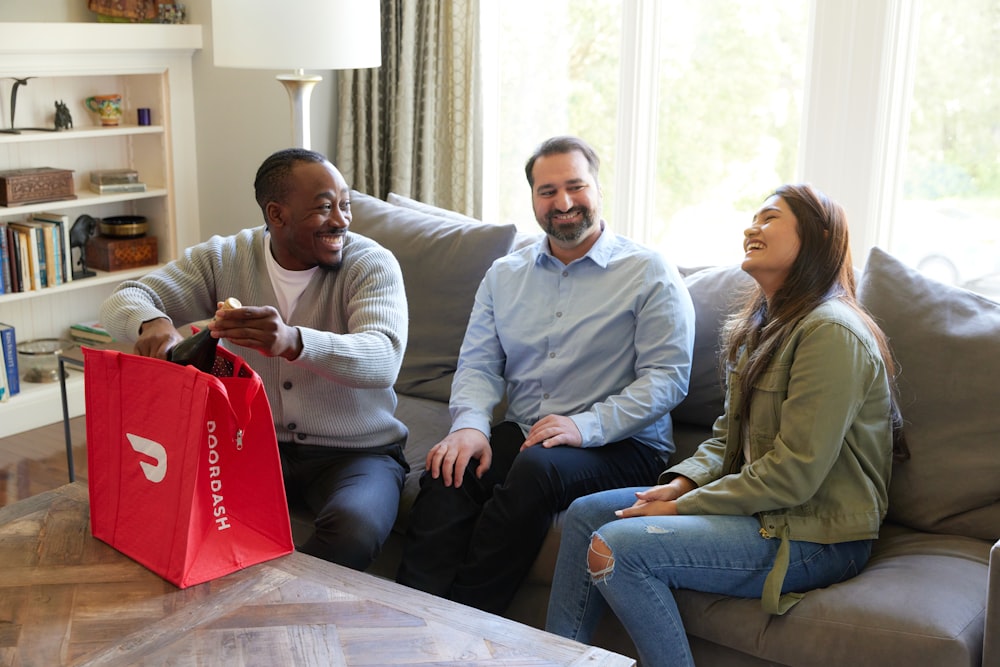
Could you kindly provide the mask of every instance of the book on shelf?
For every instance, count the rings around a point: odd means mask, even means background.
[[[36,221],[32,218],[29,222],[38,229],[42,240],[39,249],[39,253],[44,253],[45,259],[44,265],[45,271],[43,279],[45,287],[52,287],[61,283],[61,270],[58,264],[61,260],[61,255],[56,248],[57,238],[54,233],[55,225]]]
[[[71,252],[72,248],[70,237],[71,223],[69,215],[47,212],[33,214],[33,219],[41,223],[55,225],[59,241],[57,250],[59,254],[59,265],[61,276],[60,284],[71,282],[73,271]]]
[[[25,274],[22,265],[22,257],[21,252],[20,237],[17,230],[12,229],[5,225],[5,230],[8,242],[8,257],[9,261],[12,292],[20,292],[24,291],[24,278]]]
[[[9,293],[14,291],[11,278],[10,267],[9,246],[6,223],[0,222],[0,294]]]
[[[69,331],[70,337],[78,342],[109,343],[115,342],[114,338],[100,323],[94,322],[88,322],[86,323],[77,323],[70,326]]]
[[[7,402],[10,397],[6,372],[0,372],[0,403]],[[0,346],[0,368],[5,368],[5,359],[6,355],[2,346]]]
[[[112,169],[108,170],[92,170],[90,173],[90,180],[91,184],[101,184],[105,185],[120,184],[130,184],[139,183],[138,171],[132,169]]]
[[[27,278],[23,283],[23,291],[28,291],[42,289],[45,285],[46,274],[45,267],[44,239],[39,233],[38,228],[25,222],[9,222],[8,226],[17,232],[20,254],[20,259],[22,263],[22,276]]]
[[[2,259],[4,263],[4,274],[7,281],[6,293],[15,293],[21,291],[20,278],[20,270],[18,260],[19,251],[15,239],[15,232],[10,229],[5,222],[0,224],[0,230],[3,234],[5,243],[4,252]]]
[[[122,183],[102,184],[91,182],[90,189],[94,192],[101,194],[126,193],[133,192],[146,192],[146,184],[141,182],[131,183]]]
[[[4,373],[6,384],[6,393],[8,397],[17,395],[20,391],[16,336],[14,327],[8,324],[0,323],[0,347],[3,351]]]

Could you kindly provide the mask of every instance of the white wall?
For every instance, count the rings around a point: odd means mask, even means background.
[[[261,224],[261,214],[253,198],[253,178],[259,163],[271,153],[291,144],[291,114],[287,93],[274,77],[281,72],[215,68],[212,58],[211,0],[187,0],[188,23],[203,25],[203,49],[194,55],[193,64],[199,193],[200,232],[197,239],[203,240],[214,234],[230,234],[240,229]],[[45,0],[17,1],[0,1],[0,22],[96,22],[96,15],[86,8],[87,0]],[[335,74],[327,71],[323,82],[314,89],[310,110],[312,147],[334,158],[332,123],[335,116]]]
[[[264,222],[253,197],[253,179],[260,162],[273,152],[289,146],[292,142],[291,111],[287,93],[275,77],[282,72],[218,68],[213,65],[211,0],[188,2],[188,22],[203,25],[203,50],[195,55],[193,64],[198,165],[200,187],[199,191],[202,240],[213,234],[226,235]],[[334,74],[322,73],[325,80],[314,89],[310,109],[311,118],[312,148],[332,157],[332,136],[329,130],[336,96]]]

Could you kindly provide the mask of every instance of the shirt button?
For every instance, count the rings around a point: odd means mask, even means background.
[[[294,423],[289,423],[286,428],[291,431],[293,431],[296,429],[297,425]]]
[[[289,381],[285,381],[282,385],[284,389],[288,390],[292,388],[292,383]]]
[[[543,396],[544,399],[549,399],[549,395],[548,393],[544,393]]]
[[[301,441],[305,440],[307,436],[303,433],[300,433],[296,435],[296,438]]]
[[[557,355],[553,352],[550,352],[549,354],[549,358],[555,358],[556,356]]]
[[[568,277],[568,271],[565,271],[565,269],[562,273],[562,277]]]
[[[556,315],[557,318],[561,318],[563,315],[563,313],[561,312],[557,312]]]

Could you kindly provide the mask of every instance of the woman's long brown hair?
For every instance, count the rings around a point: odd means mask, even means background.
[[[755,385],[775,354],[786,341],[799,321],[823,302],[835,298],[850,306],[868,326],[876,340],[890,379],[894,461],[903,461],[909,457],[902,426],[902,417],[898,407],[895,384],[896,368],[887,338],[856,298],[856,286],[850,250],[846,215],[842,207],[808,184],[790,184],[779,187],[773,194],[783,199],[796,217],[800,244],[800,250],[783,285],[776,291],[769,304],[759,286],[748,297],[745,306],[728,320],[724,329],[724,361],[730,368],[735,365],[743,349],[747,350],[749,359],[740,379],[742,397],[739,438],[743,438]]]

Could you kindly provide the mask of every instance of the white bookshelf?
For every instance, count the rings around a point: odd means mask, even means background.
[[[76,199],[0,208],[0,221],[22,220],[39,211],[59,212],[74,220],[84,213],[98,218],[110,215],[136,214],[146,216],[150,234],[157,237],[160,264],[175,258],[180,250],[197,242],[199,225],[192,72],[192,56],[202,45],[201,25],[181,25],[78,23],[0,23],[0,128],[10,128],[10,99],[14,78],[32,77],[18,91],[15,122],[18,127],[53,127],[55,100],[64,101],[70,109],[74,127],[58,132],[25,131],[19,134],[0,133],[0,169],[47,167],[73,170]],[[70,323],[97,319],[100,304],[122,280],[143,275],[155,266],[109,273],[98,271],[96,276],[40,290],[0,295],[0,322],[15,325],[18,342],[40,338],[66,338]],[[0,404],[0,437],[56,422],[62,417],[59,383],[28,383],[21,379],[21,393]],[[89,190],[89,172],[96,169],[135,168],[148,189],[143,192],[100,195]],[[119,127],[104,127],[83,102],[88,96],[115,92],[123,95],[123,117]],[[84,412],[82,374],[71,369],[67,386],[71,416]],[[137,108],[152,109],[152,125],[136,125]]]

